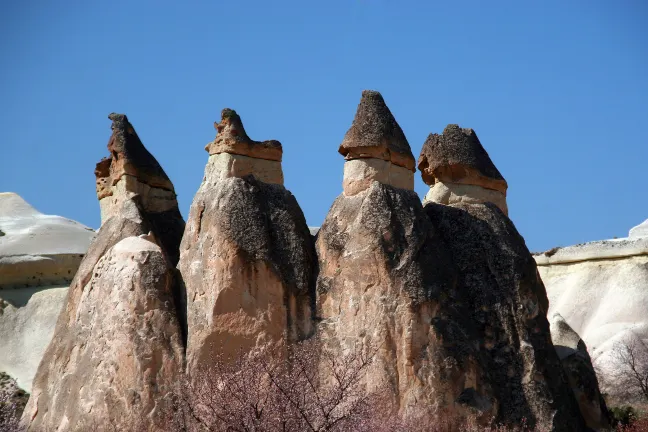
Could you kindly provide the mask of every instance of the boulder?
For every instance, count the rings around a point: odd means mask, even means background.
[[[30,392],[35,373],[42,356],[52,336],[57,318],[63,306],[68,286],[74,276],[89,245],[95,234],[94,230],[74,221],[62,217],[42,214],[15,193],[0,193],[0,300],[0,362],[0,372],[5,372],[14,378],[21,388]]]
[[[607,430],[611,427],[606,404],[600,392],[596,374],[585,344],[580,337],[569,325],[560,314],[556,313],[552,318],[550,326],[552,340],[557,354],[567,375],[569,382],[586,424],[592,430]]]
[[[493,202],[506,214],[508,213],[506,199],[507,183],[481,144],[474,130],[461,128],[455,124],[450,124],[444,130],[442,134],[430,134],[424,144],[418,162],[418,167],[425,183],[432,187],[425,198],[424,202],[437,202],[443,204]]]
[[[23,425],[31,431],[50,430],[83,430],[111,426],[116,429],[159,430],[165,420],[162,416],[170,394],[182,370],[183,360],[181,293],[178,286],[174,268],[179,254],[179,240],[185,225],[176,206],[168,207],[168,196],[158,197],[157,189],[172,190],[170,182],[151,154],[145,149],[125,116],[112,114],[113,132],[109,142],[111,157],[109,166],[97,173],[99,180],[108,171],[107,184],[112,184],[109,195],[101,197],[106,189],[98,188],[99,200],[110,198],[112,211],[108,213],[73,279],[51,341],[43,357],[34,380],[32,393],[22,418]],[[123,168],[125,173],[113,184],[113,180]],[[148,188],[132,188],[136,184],[145,184]],[[122,187],[118,185],[123,181],[131,182]]]
[[[233,110],[225,109],[217,126],[218,136],[207,148],[210,154],[203,181],[193,201],[181,246],[181,256],[178,268],[182,275],[187,292],[188,330],[187,360],[189,373],[197,377],[199,368],[209,366],[214,350],[222,350],[225,355],[279,341],[301,339],[312,333],[312,312],[314,300],[314,275],[316,263],[311,236],[303,214],[294,196],[283,187],[280,162],[282,149],[278,141],[255,142],[248,138],[240,118]],[[224,161],[237,161],[245,158],[245,169],[224,169]],[[268,175],[270,164],[275,164],[274,174]]]

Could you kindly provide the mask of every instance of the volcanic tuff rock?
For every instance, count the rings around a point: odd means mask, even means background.
[[[163,420],[159,416],[183,363],[182,334],[177,306],[182,298],[177,286],[174,268],[184,224],[176,204],[170,205],[168,196],[160,197],[155,190],[164,185],[171,192],[170,182],[155,160],[142,145],[130,124],[123,115],[112,115],[113,133],[109,142],[110,164],[103,163],[97,179],[107,179],[112,208],[87,252],[69,289],[64,308],[59,316],[52,340],[43,357],[34,381],[32,394],[21,421],[32,431],[86,429],[98,426],[114,425],[118,429],[127,424],[137,424],[138,430],[157,429]],[[132,185],[146,185],[153,176],[155,187],[132,189]],[[98,197],[102,199],[105,188],[98,188]],[[122,181],[131,182],[125,187],[118,187]],[[157,244],[138,236],[156,239]],[[121,168],[126,172],[119,177]]]
[[[223,175],[217,156],[226,157],[235,156],[228,151],[246,151],[250,159],[268,155],[268,146],[277,164],[281,157],[281,145],[276,141],[256,142],[248,139],[238,115],[226,108],[222,114],[222,121],[217,127],[220,136],[207,149],[211,152],[214,147],[226,152],[210,156],[205,171],[205,176],[192,204],[188,221],[181,246],[181,258],[178,266],[186,285],[189,335],[187,350],[188,372],[195,373],[198,367],[209,367],[212,349],[229,349],[231,354],[267,343],[283,339],[286,334],[290,340],[302,338],[311,333],[314,279],[316,261],[310,233],[302,212],[294,196],[280,184],[266,183],[254,168],[242,175],[235,170]],[[245,137],[243,150],[238,147],[237,137]]]
[[[3,234],[0,238],[0,354],[0,370],[15,378],[20,387],[29,391],[40,360],[51,338],[58,315],[63,306],[67,289],[95,233],[92,229],[72,220],[40,213],[15,193],[0,193],[0,229]]]
[[[510,425],[521,424],[525,418],[530,424],[557,430],[578,430],[582,425],[576,404],[552,345],[545,313],[548,307],[546,295],[535,270],[535,263],[511,222],[497,207],[487,204],[422,205],[414,192],[381,183],[375,175],[367,188],[353,195],[344,193],[337,198],[318,233],[316,246],[320,270],[317,283],[320,327],[324,341],[342,352],[356,345],[379,347],[376,365],[367,381],[368,387],[387,383],[402,414],[406,416],[426,411],[441,416],[467,417],[475,415],[485,424],[493,418]],[[366,137],[381,135],[367,130]]]
[[[538,270],[545,284],[550,302],[550,314],[559,313],[582,338],[589,348],[592,360],[604,376],[608,375],[616,369],[611,359],[616,343],[623,340],[632,333],[643,339],[648,339],[648,319],[646,315],[648,308],[648,237],[639,236],[590,242],[578,245],[552,249],[534,256],[538,266]],[[614,391],[614,381],[606,380],[613,387],[609,390]]]
[[[379,93],[374,91],[363,91],[361,99],[352,125],[346,134],[338,150],[345,158],[343,188],[345,195],[352,196],[369,188],[374,181],[404,189],[413,190],[414,186],[414,159],[405,135]]]
[[[418,162],[418,167],[421,171],[424,182],[432,187],[426,196],[424,202],[435,202],[443,204],[450,204],[462,202],[469,203],[493,202],[506,214],[508,213],[506,198],[507,183],[491,160],[488,154],[481,144],[475,132],[471,129],[463,129],[455,124],[449,124],[441,134],[430,134],[424,144]]]
[[[553,343],[559,358],[567,375],[570,385],[578,403],[583,417],[588,427],[595,430],[607,430],[610,426],[606,404],[599,390],[598,380],[585,344],[580,337],[569,325],[560,314],[556,313],[552,318],[550,327]]]
[[[629,232],[629,237],[648,237],[648,219],[642,223],[632,228]]]
[[[499,404],[498,419],[508,424],[519,424],[525,417],[530,424],[548,430],[581,430],[582,425],[577,406],[551,341],[547,318],[548,300],[534,262],[523,240],[510,220],[493,203],[442,205],[428,202],[425,211],[445,242],[450,257],[459,269],[458,285],[468,300],[462,307],[462,316],[466,317],[475,330],[471,340],[478,343],[482,369],[488,372],[488,379]]]

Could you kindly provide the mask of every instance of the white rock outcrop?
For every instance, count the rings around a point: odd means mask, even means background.
[[[95,233],[92,229],[74,221],[62,217],[42,214],[14,192],[0,193],[0,353],[0,372],[4,372],[14,378],[19,386],[27,391],[31,391],[32,381],[45,349],[51,339],[58,315],[65,299],[68,287]]]
[[[640,337],[648,339],[648,237],[629,237],[627,238],[598,241],[551,250],[534,256],[538,266],[538,270],[545,285],[550,303],[549,315],[559,313],[582,338],[588,348],[594,364],[602,368],[603,374],[610,366],[609,357],[615,343],[628,335],[631,330]]]
[[[629,237],[633,238],[642,237],[648,237],[648,219],[642,223],[632,228],[629,232]]]

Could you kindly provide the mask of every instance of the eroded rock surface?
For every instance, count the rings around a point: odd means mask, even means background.
[[[580,337],[569,325],[560,314],[556,313],[552,318],[550,327],[553,343],[559,358],[567,375],[569,382],[580,408],[581,413],[588,427],[594,430],[607,430],[610,426],[607,407],[599,389],[599,385],[597,377],[585,344]]]
[[[84,430],[111,425],[118,429],[157,430],[164,420],[159,416],[183,366],[183,346],[178,304],[181,299],[177,285],[174,267],[177,261],[179,242],[184,226],[176,205],[172,209],[157,204],[154,189],[158,186],[173,188],[156,161],[144,148],[125,116],[112,114],[113,133],[110,139],[111,162],[107,170],[111,179],[123,169],[125,173],[117,181],[116,185],[129,176],[142,184],[153,176],[156,187],[145,189],[115,188],[110,191],[114,210],[105,220],[87,252],[69,289],[63,310],[59,316],[52,340],[44,355],[35,378],[31,397],[23,415],[22,422],[31,431],[50,430]],[[98,197],[102,199],[103,189],[98,187]],[[101,179],[105,171],[96,174]],[[152,195],[142,196],[148,190]]]
[[[508,211],[506,203],[506,193],[508,185],[481,144],[474,130],[461,128],[454,123],[446,127],[442,134],[430,134],[424,144],[418,162],[418,167],[425,183],[432,187],[425,198],[425,202],[436,202],[444,204],[450,204],[462,202],[470,203],[487,202],[494,202],[506,215]]]
[[[287,338],[291,340],[303,338],[312,332],[313,281],[316,262],[310,233],[302,212],[294,196],[278,182],[272,181],[257,169],[262,165],[248,164],[245,171],[228,170],[225,176],[219,164],[225,158],[233,158],[241,152],[246,158],[269,162],[260,156],[271,157],[279,164],[281,147],[277,141],[256,142],[248,139],[239,116],[233,110],[225,109],[217,128],[219,132],[216,140],[206,148],[211,154],[206,167],[204,179],[193,201],[181,248],[181,257],[178,267],[186,285],[189,335],[187,350],[188,371],[196,375],[198,367],[209,367],[212,350],[224,350],[230,354]]]
[[[42,356],[52,336],[58,315],[62,309],[68,285],[72,280],[89,245],[95,234],[94,230],[74,221],[59,216],[43,215],[15,193],[0,193],[0,230],[4,233],[0,237],[0,354],[0,369],[13,377],[21,388],[30,393],[33,379]]]
[[[615,345],[631,335],[636,335],[642,339],[648,339],[648,319],[646,313],[648,306],[648,238],[641,236],[598,241],[549,250],[534,256],[550,301],[550,314],[559,313],[582,339],[587,346],[593,362],[606,379],[606,384],[612,387],[607,390],[615,391],[614,375],[617,367],[612,359]]]

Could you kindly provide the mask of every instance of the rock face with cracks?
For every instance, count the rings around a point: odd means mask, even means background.
[[[418,162],[418,167],[421,171],[423,179],[431,188],[424,201],[444,204],[492,202],[496,205],[507,215],[508,211],[506,200],[507,183],[481,144],[474,130],[461,128],[454,123],[446,127],[442,134],[430,134],[424,144]]]
[[[169,210],[166,203],[160,207],[152,187],[141,189],[118,188],[111,191],[115,210],[103,222],[80,266],[69,289],[63,310],[59,316],[52,340],[44,355],[35,378],[31,396],[22,418],[23,425],[31,431],[50,430],[85,430],[100,426],[138,425],[138,430],[158,430],[165,421],[160,416],[183,365],[183,349],[179,307],[182,297],[179,291],[174,268],[178,255],[179,241],[184,225],[176,205]],[[171,185],[161,169],[151,169],[160,165],[143,147],[124,115],[111,115],[114,130],[109,143],[111,156],[108,173],[119,173],[124,166],[126,172],[116,184],[128,176],[142,184],[155,173],[157,185]],[[147,196],[141,195],[147,191],[152,193]]]
[[[249,165],[251,169],[239,177],[234,170],[224,176],[218,160],[211,154],[205,170],[205,176],[192,204],[186,229],[181,246],[181,257],[178,267],[183,277],[187,293],[188,327],[189,335],[187,349],[188,372],[195,375],[200,367],[209,367],[213,350],[224,350],[232,354],[286,338],[293,340],[304,338],[312,332],[312,313],[314,302],[314,276],[316,261],[310,233],[302,212],[294,196],[279,183],[266,183],[253,164]],[[275,141],[261,143],[245,139],[242,149],[236,147],[240,137],[247,137],[239,116],[231,110],[225,109],[218,127],[219,134],[215,143],[234,143],[220,146],[218,156],[227,157],[239,154],[229,151],[245,151],[244,157],[258,160],[272,148],[277,165],[281,157],[281,145]]]
[[[559,358],[567,375],[569,382],[580,409],[582,415],[588,427],[594,430],[606,430],[610,428],[607,406],[600,392],[597,377],[585,344],[580,337],[569,325],[560,314],[556,313],[552,318],[550,327],[553,343]]]
[[[476,416],[483,425],[494,420],[510,425],[528,424],[555,430],[579,430],[583,426],[578,409],[551,341],[546,314],[548,302],[532,258],[510,220],[493,204],[429,204],[424,208],[414,192],[393,185],[370,172],[364,180],[368,186],[353,194],[344,191],[335,201],[317,235],[319,273],[317,282],[319,329],[325,342],[342,353],[357,346],[377,348],[376,362],[365,383],[368,389],[385,385],[390,390],[394,404],[404,416],[425,414],[443,417],[466,418]],[[368,122],[364,131],[365,147],[372,147],[369,137],[382,137],[381,131],[392,127],[387,119],[388,126]],[[356,121],[366,109],[361,101]]]
[[[546,430],[582,430],[583,424],[579,411],[551,340],[549,325],[546,317],[548,302],[544,287],[538,275],[535,263],[523,240],[510,220],[493,203],[444,205],[430,203],[425,206],[425,211],[445,244],[450,258],[458,268],[458,287],[465,296],[465,303],[457,306],[461,308],[465,326],[474,329],[470,339],[478,348],[480,365],[487,375],[494,397],[498,401],[497,419],[506,424],[520,424],[524,418],[529,425]]]

